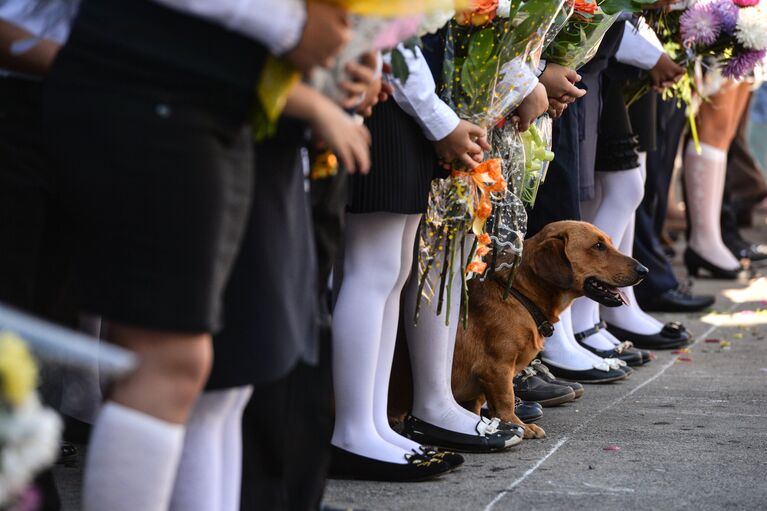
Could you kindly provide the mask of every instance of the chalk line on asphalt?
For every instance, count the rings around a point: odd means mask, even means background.
[[[525,481],[532,474],[548,459],[554,454],[569,440],[571,436],[577,433],[585,427],[594,419],[609,409],[623,401],[658,378],[677,362],[677,357],[675,356],[668,362],[654,375],[632,389],[624,395],[619,397],[612,401],[585,420],[568,434],[563,437],[542,457],[531,467],[518,478],[513,481],[507,488],[498,493],[494,499],[484,508],[484,511],[490,511],[504,497]],[[701,339],[708,337],[722,325],[713,325],[702,334],[695,338],[694,342],[686,347],[688,348],[694,347]],[[730,313],[739,305],[735,303],[729,309],[726,313]]]

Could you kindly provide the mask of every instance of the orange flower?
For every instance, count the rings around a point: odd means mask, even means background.
[[[491,249],[490,248],[490,247],[483,245],[481,245],[477,247],[476,253],[479,257],[483,257],[489,253]]]
[[[587,0],[574,0],[574,11],[579,12],[590,14],[594,14],[597,6],[596,2],[591,2]]]
[[[466,273],[477,273],[479,274],[484,273],[487,267],[487,263],[474,261],[469,264],[466,269]]]
[[[491,239],[488,233],[481,233],[477,238],[478,244],[485,245],[487,245],[491,243]]]
[[[456,22],[465,26],[471,24],[477,27],[486,25],[496,17],[496,10],[498,6],[498,0],[473,0],[472,4],[474,8],[458,13],[455,17]]]

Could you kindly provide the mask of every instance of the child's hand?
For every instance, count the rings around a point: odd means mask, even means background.
[[[296,47],[287,53],[286,57],[303,73],[308,73],[316,66],[330,67],[334,57],[351,38],[352,34],[347,12],[343,9],[323,2],[306,2],[307,15],[305,26],[300,40]]]
[[[548,98],[549,106],[547,112],[549,116],[553,119],[559,118],[567,107],[568,107],[568,103],[563,103],[553,98]]]
[[[663,53],[656,64],[649,72],[653,86],[657,92],[661,92],[665,89],[671,86],[681,79],[685,72],[685,68],[676,63],[665,53]]]
[[[320,142],[325,144],[340,160],[351,175],[358,171],[363,174],[367,174],[370,169],[370,150],[371,140],[370,133],[364,125],[358,123],[349,115],[323,96],[323,101],[318,102],[315,114],[310,117],[309,122],[315,136]]]
[[[377,52],[369,52],[362,55],[358,61],[348,63],[345,70],[349,79],[343,81],[339,83],[339,88],[346,93],[346,98],[341,102],[341,106],[346,109],[358,107],[365,105],[364,108],[372,108],[373,102],[377,103],[378,95],[380,91],[380,75],[378,72],[379,63],[378,62],[379,57]]]
[[[579,82],[581,78],[576,71],[560,65],[552,63],[547,63],[546,68],[538,80],[544,85],[547,95],[551,98],[555,98],[558,102],[568,104],[585,95],[586,91],[575,86],[574,84]]]
[[[475,168],[483,159],[484,155],[483,151],[490,149],[487,139],[487,134],[485,129],[464,120],[460,120],[458,126],[449,134],[441,140],[434,142],[434,146],[438,156],[443,165],[448,169],[454,162],[458,162],[468,168]]]
[[[537,118],[548,110],[549,106],[549,99],[547,95],[546,89],[540,82],[535,88],[532,93],[523,100],[512,117],[512,122],[515,122],[520,132],[526,131],[529,127]]]

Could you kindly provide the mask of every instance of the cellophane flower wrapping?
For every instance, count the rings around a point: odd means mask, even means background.
[[[461,118],[490,129],[511,114],[532,91],[537,84],[536,72],[546,37],[565,4],[564,0],[538,0],[501,2],[484,0],[475,4],[475,9],[457,14],[447,25],[445,35],[446,42],[441,97]],[[427,213],[423,221],[419,243],[420,298],[428,300],[438,297],[438,315],[443,309],[443,298],[451,294],[445,288],[452,283],[454,273],[459,270],[468,277],[485,273],[492,245],[520,253],[524,234],[519,225],[527,222],[522,201],[507,186],[508,179],[522,171],[521,166],[515,170],[515,158],[504,150],[512,148],[499,144],[489,159],[474,170],[455,169],[449,178],[433,181]],[[468,231],[475,236],[473,246],[466,250],[464,241]],[[487,230],[486,221],[493,219],[494,234]],[[447,303],[446,323],[450,316],[451,303]],[[439,283],[429,276],[440,275]]]
[[[53,464],[57,458],[62,427],[61,421],[56,413],[40,404],[35,388],[37,384],[37,368],[33,359],[22,340],[10,332],[0,332],[0,509],[17,504],[31,485],[36,475]]]
[[[578,69],[590,61],[595,55],[606,33],[617,20],[619,13],[607,14],[596,0],[577,0],[572,3],[573,9],[572,14],[547,49],[544,58],[548,61],[573,69]]]
[[[324,0],[350,11],[353,28],[353,39],[346,45],[330,70],[318,69],[313,74],[313,85],[338,102],[345,97],[337,85],[346,78],[345,65],[369,51],[392,48],[398,43],[416,34],[423,16],[467,6],[471,0]],[[254,137],[258,140],[262,140],[274,134],[278,120],[285,106],[289,93],[302,76],[286,59],[269,56],[266,61],[256,88],[256,104],[253,115]]]

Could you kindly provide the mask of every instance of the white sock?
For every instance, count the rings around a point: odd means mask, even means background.
[[[687,146],[684,165],[684,178],[687,194],[687,207],[689,212],[690,230],[689,247],[710,262],[720,267],[731,270],[739,268],[739,262],[724,244],[721,235],[720,219],[727,162],[727,152],[706,144],[701,144],[701,154],[697,154],[692,140]]]
[[[227,437],[232,432],[227,429],[232,421],[242,424],[243,396],[249,396],[251,387],[241,387],[221,390],[204,392],[198,399],[187,423],[183,450],[170,507],[173,511],[203,511],[213,509],[224,511],[235,511],[239,509],[241,460],[242,456],[241,443],[241,427],[237,428],[239,432],[239,440]],[[237,483],[236,495],[231,495],[233,482]],[[227,502],[227,507],[222,506],[222,502]],[[228,493],[225,497],[224,487]]]
[[[221,507],[220,511],[239,511],[241,503],[242,461],[243,450],[242,445],[242,429],[243,413],[252,393],[252,386],[230,389],[237,394],[226,415],[223,434],[222,461]]]
[[[644,335],[651,335],[659,333],[664,325],[643,311],[639,306],[635,297],[633,287],[627,287],[622,289],[629,299],[629,305],[623,305],[615,308],[605,307],[600,307],[602,316],[606,321],[628,331]],[[631,219],[621,242],[618,248],[622,252],[630,256],[633,252],[634,228],[634,218]]]
[[[636,209],[640,204],[644,194],[644,177],[646,161],[646,153],[639,153],[639,167],[634,169],[614,172],[597,172],[595,182],[595,196],[593,200],[581,202],[581,211],[583,219],[590,222],[610,236],[615,246],[618,247],[624,237],[628,225],[633,219]],[[572,308],[573,331],[580,332],[590,329],[600,322],[599,311],[601,306],[596,302],[584,297],[574,301]],[[584,343],[598,350],[612,350],[616,344],[600,331],[584,339]]]
[[[438,301],[436,295],[430,304],[422,301],[418,325],[413,320],[418,299],[418,286],[420,278],[416,261],[405,295],[405,322],[413,376],[413,403],[412,414],[419,419],[448,430],[465,434],[478,434],[476,428],[480,417],[459,405],[454,398],[451,386],[452,363],[458,325],[461,320],[460,311],[463,273],[460,268],[456,270],[452,281],[450,318],[449,326],[445,324],[446,306],[439,317],[436,312]],[[467,236],[465,252],[468,253],[473,242],[473,237]],[[434,282],[439,282],[440,269],[432,268]]]
[[[586,297],[582,297],[575,300],[572,305],[572,321],[573,331],[576,333],[592,329],[599,321],[594,321],[594,314],[598,315],[599,307],[598,303]],[[596,332],[583,339],[582,342],[598,350],[610,350],[615,347],[608,339],[601,335],[601,332]]]
[[[335,446],[362,456],[394,463],[406,463],[404,456],[408,451],[387,441],[379,434],[374,421],[374,401],[376,378],[384,319],[385,304],[398,284],[401,268],[402,242],[408,216],[388,213],[347,214],[344,278],[333,315],[333,377],[335,400],[335,424],[331,443]]]
[[[183,445],[185,426],[167,422],[113,402],[107,402],[102,408],[94,425],[88,450],[83,485],[83,511],[167,511],[169,505]]]
[[[570,307],[560,315],[560,321],[555,324],[554,334],[546,340],[544,350],[541,357],[545,363],[569,370],[588,370],[596,368],[606,371],[610,370],[610,364],[582,347],[575,341],[572,329]]]
[[[389,385],[400,316],[400,301],[402,289],[408,279],[413,258],[414,246],[421,215],[408,215],[406,224],[402,239],[401,266],[399,277],[393,290],[385,303],[381,339],[375,378],[374,405],[374,422],[379,435],[385,440],[409,452],[413,450],[420,451],[421,445],[397,433],[390,427],[388,419],[388,399]]]

